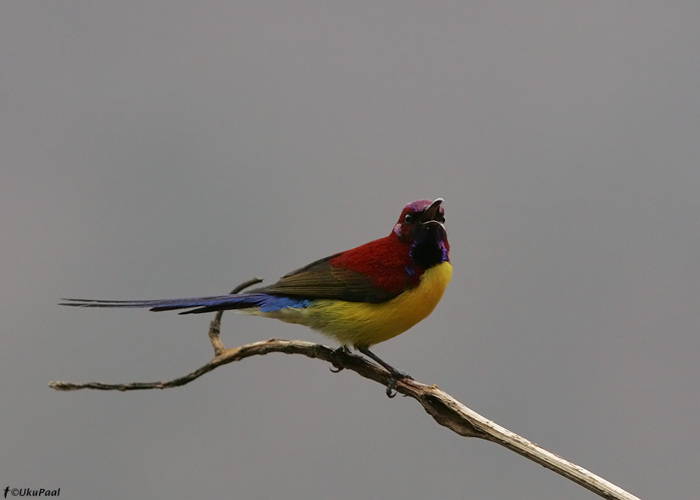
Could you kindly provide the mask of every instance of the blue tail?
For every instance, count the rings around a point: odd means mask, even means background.
[[[148,308],[152,311],[162,311],[184,309],[190,309],[179,314],[197,314],[216,311],[227,310],[257,308],[263,312],[270,312],[290,307],[295,308],[304,308],[310,304],[310,300],[267,294],[252,294],[234,294],[204,297],[176,299],[121,301],[64,298],[59,305],[81,307],[120,308]]]

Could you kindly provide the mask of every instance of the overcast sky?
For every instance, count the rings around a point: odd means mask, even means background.
[[[206,333],[210,318],[141,311],[84,310],[57,307],[59,297],[138,299],[221,294],[254,275],[271,280],[310,261],[388,234],[406,202],[443,196],[455,276],[434,314],[405,334],[376,347],[375,353],[423,383],[436,384],[483,415],[644,498],[696,499],[700,486],[700,7],[699,1],[479,2],[356,1],[215,2],[145,1],[93,2],[63,0],[0,3],[0,294],[0,487],[61,488],[61,498],[412,499],[591,499],[593,494],[496,445],[460,437],[436,425],[414,400],[385,398],[384,388],[349,372],[331,374],[326,364],[296,356],[269,355],[226,366],[183,388],[139,393],[55,392],[47,387],[50,380],[121,382],[161,380],[186,374],[212,357]],[[273,337],[328,342],[302,327],[227,313],[221,339],[229,347]]]

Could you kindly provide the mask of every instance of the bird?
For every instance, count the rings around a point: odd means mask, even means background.
[[[441,299],[452,276],[453,269],[449,257],[450,248],[445,227],[445,214],[442,197],[434,200],[418,200],[406,205],[389,235],[348,250],[317,260],[285,275],[273,284],[234,294],[175,299],[131,300],[62,299],[60,305],[93,308],[148,308],[152,311],[183,310],[180,314],[198,314],[225,310],[277,319],[285,322],[304,325],[341,343],[339,349],[347,351],[352,347],[381,365],[391,376],[386,392],[390,397],[398,379],[412,377],[390,365],[372,352],[370,347],[399,335],[430,315]]]

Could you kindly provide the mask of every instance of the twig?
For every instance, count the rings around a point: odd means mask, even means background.
[[[226,349],[220,339],[220,325],[224,310],[221,310],[216,313],[215,317],[211,322],[208,334],[216,357],[220,356]],[[261,278],[255,277],[240,284],[233,289],[229,294],[235,294],[240,292],[246,288],[264,281]]]
[[[544,449],[532,442],[502,427],[470,409],[434,385],[426,385],[411,379],[398,379],[395,388],[397,392],[417,400],[436,422],[461,436],[481,438],[501,445],[571,480],[604,498],[615,500],[639,500],[639,498],[587,470]],[[363,377],[385,385],[393,378],[388,371],[349,351],[334,349],[307,341],[273,339],[253,343],[230,349],[225,348],[219,338],[221,310],[210,324],[209,337],[216,356],[212,360],[187,375],[167,381],[108,384],[98,382],[78,383],[52,381],[48,386],[59,391],[71,391],[85,389],[127,391],[172,388],[187,384],[220,366],[251,357],[276,352],[291,354],[299,354],[331,363],[338,370],[347,369],[355,372]],[[232,293],[236,293],[249,286],[263,281],[256,278],[237,287]]]

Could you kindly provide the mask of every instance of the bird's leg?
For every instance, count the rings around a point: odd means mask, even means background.
[[[386,390],[386,393],[389,398],[395,397],[396,393],[394,392],[394,388],[398,380],[404,378],[413,379],[410,375],[404,372],[398,370],[387,363],[372,352],[368,348],[364,347],[355,346],[355,349],[373,360],[388,371],[392,376]]]
[[[333,354],[349,353],[349,349],[346,345],[342,345],[334,350],[333,349]],[[333,373],[337,373],[343,370],[344,369],[343,367],[337,368],[332,367],[328,369]]]

